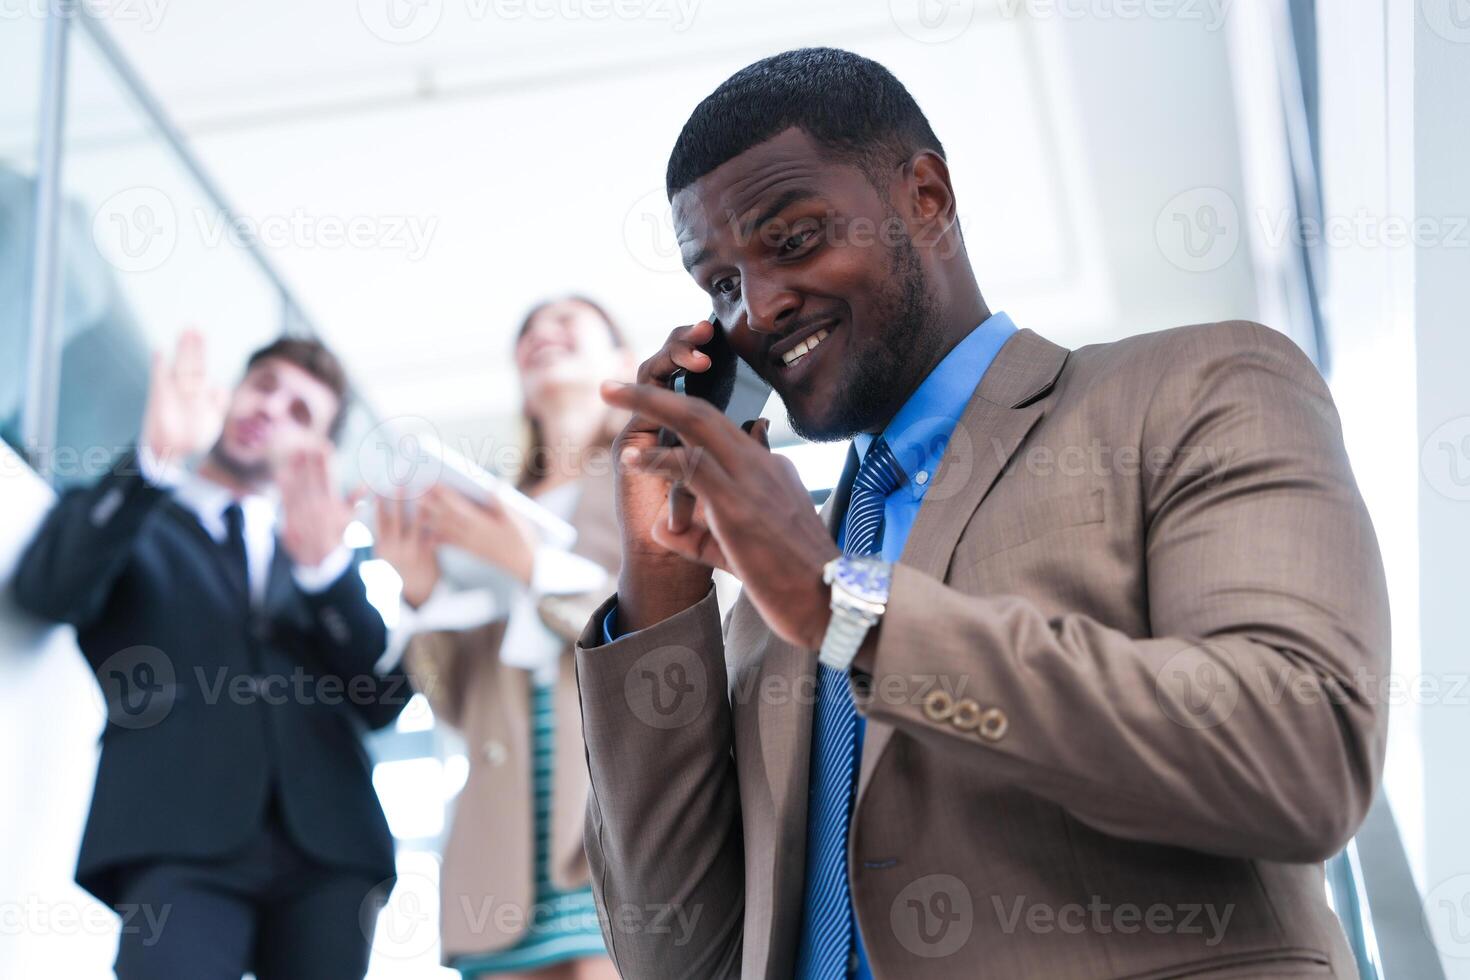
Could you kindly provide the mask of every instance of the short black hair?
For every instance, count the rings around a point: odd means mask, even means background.
[[[247,373],[259,363],[268,359],[278,359],[295,365],[326,385],[338,398],[337,411],[328,428],[329,437],[335,442],[339,436],[346,414],[351,389],[346,373],[339,359],[326,345],[313,337],[283,336],[256,350],[249,356],[246,366]]]
[[[859,167],[877,187],[879,175],[921,150],[931,150],[943,157],[944,149],[913,97],[891,72],[875,61],[839,48],[817,47],[791,50],[763,59],[737,71],[697,105],[681,131],[670,156],[666,173],[666,189],[669,197],[741,153],[793,126],[799,128],[836,157]]]

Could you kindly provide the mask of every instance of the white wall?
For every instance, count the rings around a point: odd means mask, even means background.
[[[17,610],[8,595],[0,596],[0,785],[6,802],[0,809],[0,877],[0,976],[11,978],[46,977],[108,977],[116,943],[117,917],[71,881],[96,767],[97,743],[104,717],[100,695],[69,627],[52,628]],[[0,442],[0,511],[7,515],[0,525],[0,581],[8,581],[21,551],[55,496],[7,446]]]

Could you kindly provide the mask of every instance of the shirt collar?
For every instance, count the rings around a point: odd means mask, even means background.
[[[1005,312],[996,312],[980,323],[936,365],[890,421],[882,433],[907,479],[907,483],[915,498],[923,498],[953,431],[997,353],[1017,328]],[[853,445],[861,460],[876,437],[868,433],[860,433],[853,437]]]
[[[224,487],[191,471],[185,474],[173,492],[174,499],[196,515],[202,526],[217,541],[225,541],[227,530],[223,516],[226,509],[236,498]],[[264,519],[266,527],[273,527],[276,515],[276,503],[272,497],[264,494],[249,494],[239,500],[247,526]]]

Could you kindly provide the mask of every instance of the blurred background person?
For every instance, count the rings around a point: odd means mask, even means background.
[[[124,921],[115,966],[117,977],[272,978],[360,978],[367,971],[373,916],[358,917],[383,896],[394,875],[393,846],[359,738],[392,722],[412,693],[401,672],[374,673],[387,641],[383,620],[368,599],[344,536],[353,508],[329,478],[332,447],[347,396],[346,376],[334,355],[317,340],[284,337],[251,354],[242,380],[229,394],[208,382],[202,335],[186,331],[172,360],[156,355],[139,442],[99,482],[63,493],[22,557],[12,587],[18,605],[42,619],[70,624],[103,692],[107,715],[93,797],[76,869],[76,881],[116,910]],[[207,447],[197,466],[183,464]]]
[[[619,422],[597,396],[601,380],[631,378],[632,359],[619,328],[600,305],[581,296],[542,302],[526,316],[516,335],[514,357],[523,393],[528,446],[516,487],[578,530],[571,551],[540,543],[528,524],[497,503],[480,504],[441,484],[414,501],[379,501],[377,550],[402,576],[405,608],[389,649],[406,647],[405,666],[441,721],[463,734],[470,764],[442,859],[441,906],[442,961],[467,977],[616,978],[599,929],[583,846],[587,778],[571,642],[587,614],[609,590],[620,559],[608,452]],[[444,544],[468,553],[502,573],[498,587],[458,589],[443,576],[436,550]]]

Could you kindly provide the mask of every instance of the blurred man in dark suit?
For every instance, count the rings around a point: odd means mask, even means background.
[[[393,843],[374,792],[361,734],[392,722],[409,695],[402,672],[376,670],[385,646],[385,625],[368,600],[343,533],[353,510],[329,479],[331,441],[340,425],[348,385],[338,360],[317,341],[284,337],[251,355],[243,380],[230,394],[207,383],[202,337],[187,332],[171,361],[156,357],[140,441],[98,484],[63,494],[21,561],[14,583],[18,604],[42,617],[71,624],[103,690],[108,713],[92,805],[79,856],[77,881],[124,917],[116,970],[119,977],[237,978],[251,970],[260,980],[361,977],[366,969],[371,928],[393,876]],[[192,471],[183,461],[210,446]]]

